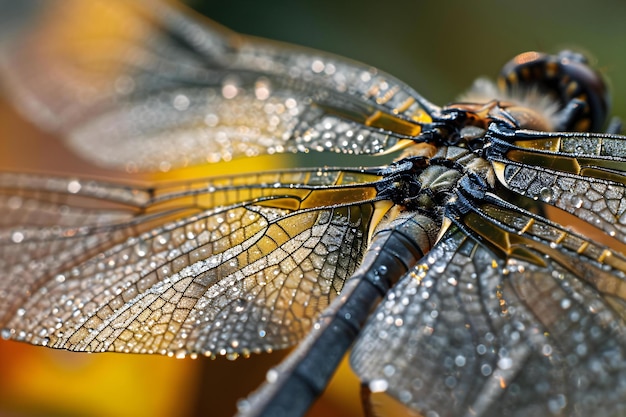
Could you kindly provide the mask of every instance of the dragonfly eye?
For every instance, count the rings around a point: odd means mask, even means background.
[[[566,50],[556,55],[552,55],[535,52],[528,52],[518,55],[506,64],[501,71],[498,81],[499,88],[508,94],[547,95],[553,99],[559,108],[556,114],[556,130],[600,131],[606,120],[610,100],[606,86],[600,74],[589,66],[587,59],[581,54]]]

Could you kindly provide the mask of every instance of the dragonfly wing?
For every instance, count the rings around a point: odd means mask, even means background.
[[[497,178],[508,189],[514,192],[508,200],[522,206],[532,205],[540,208],[544,215],[552,220],[570,227],[594,239],[600,239],[610,246],[615,244],[607,241],[617,239],[622,244],[626,243],[626,170],[626,137],[613,135],[599,134],[528,132],[516,132],[513,139],[509,140],[506,134],[493,129],[487,134],[492,143],[487,156],[494,165]]]
[[[324,312],[312,330],[284,361],[268,373],[267,382],[239,405],[239,417],[272,417],[282,415],[304,415],[328,383],[345,353],[359,333],[372,308],[389,289],[390,285],[407,272],[432,246],[439,228],[436,220],[418,213],[406,212],[385,217],[376,227],[367,250],[358,269],[346,283],[340,297],[336,298]]]
[[[0,176],[0,198],[3,223],[0,233],[0,256],[4,278],[0,280],[2,336],[9,338],[71,350],[158,353],[244,354],[292,345],[307,332],[316,318],[343,287],[343,283],[358,266],[365,250],[375,191],[375,176],[334,170],[300,171],[282,173],[258,174],[152,188],[8,174]]]
[[[395,286],[374,313],[353,351],[351,365],[372,390],[385,390],[402,402],[423,413],[434,412],[441,416],[560,415],[612,415],[623,408],[626,388],[622,382],[626,376],[625,271],[624,255],[588,240],[556,224],[490,196],[482,203],[465,202],[461,211],[450,211],[456,223],[418,266]]]
[[[139,1],[48,1],[40,9],[31,25],[27,25],[0,48],[0,66],[4,82],[27,115],[49,129],[58,129],[79,153],[99,164],[133,170],[154,170],[270,153],[319,151],[370,154],[382,152],[403,138],[419,134],[425,109],[432,110],[433,106],[403,83],[373,68],[319,52],[242,36],[175,6],[145,0]]]
[[[452,388],[447,387],[446,380],[460,392],[477,386],[477,370],[480,362],[493,367],[496,360],[493,344],[484,337],[490,332],[497,337],[486,311],[498,311],[497,299],[488,290],[498,285],[500,281],[497,268],[493,268],[494,255],[459,231],[444,238],[431,250],[424,260],[394,286],[372,315],[352,351],[351,364],[358,376],[375,392],[384,390],[404,403],[424,413],[435,411],[441,416],[455,415],[464,406],[462,397],[460,405],[450,401]],[[486,347],[484,358],[479,358],[476,349],[481,344]]]

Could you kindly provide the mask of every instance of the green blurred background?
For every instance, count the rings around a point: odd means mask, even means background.
[[[309,0],[305,1],[191,0],[191,5],[213,19],[238,31],[322,49],[376,66],[407,82],[428,99],[440,105],[453,100],[479,76],[494,77],[502,64],[519,52],[533,49],[551,52],[567,47],[587,51],[610,80],[614,94],[614,113],[626,116],[626,3],[618,0],[597,2],[577,1],[562,2],[542,0],[520,1],[370,1]],[[60,352],[0,341],[0,416],[204,416],[216,417],[232,415],[236,399],[245,395],[262,379],[269,361],[277,362],[281,357],[268,355],[240,361],[177,360],[159,357],[123,355],[91,355]],[[73,166],[79,173],[88,168],[47,136],[19,117],[6,103],[0,103],[0,169],[52,169]],[[322,403],[310,414],[324,417],[360,415],[357,383],[345,366],[341,378],[336,380]],[[342,164],[333,160],[325,156],[324,164]]]
[[[495,77],[502,64],[521,52],[532,50],[555,52],[564,48],[571,48],[588,53],[610,80],[614,93],[614,110],[626,109],[626,2],[614,0],[592,2],[583,0],[565,1],[534,0],[514,1],[474,1],[366,0],[358,1],[314,0],[300,1],[278,0],[266,1],[244,0],[218,1],[192,0],[188,3],[212,18],[237,31],[308,46],[346,56],[380,68],[405,81],[428,99],[440,105],[453,100],[479,76]]]

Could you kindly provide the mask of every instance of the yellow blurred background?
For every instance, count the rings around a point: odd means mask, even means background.
[[[626,54],[623,46],[626,42],[626,7],[621,1],[589,2],[578,0],[566,3],[529,0],[521,2],[481,1],[420,2],[415,0],[381,1],[360,1],[312,0],[297,2],[282,0],[260,2],[251,0],[212,1],[194,0],[192,5],[220,22],[240,31],[306,45],[330,51],[380,67],[412,85],[428,99],[440,104],[452,100],[479,75],[495,75],[501,64],[519,52],[531,49],[555,51],[563,47],[576,46],[592,53],[602,69],[613,80],[615,113],[626,114]],[[0,340],[0,417],[35,416],[228,416],[234,413],[236,401],[258,386],[270,365],[279,361],[284,354],[262,355],[232,362],[222,358],[212,361],[204,358],[180,360],[157,356],[68,353]],[[54,172],[83,172],[98,176],[111,176],[110,172],[95,168],[73,156],[56,140],[22,119],[4,100],[0,105],[0,169]],[[344,363],[339,376],[308,416],[361,416],[357,381]],[[229,169],[263,169],[246,161]],[[322,163],[331,163],[326,155]]]

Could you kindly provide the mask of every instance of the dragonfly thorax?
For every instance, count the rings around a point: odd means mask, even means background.
[[[438,218],[442,217],[442,210],[453,196],[461,178],[467,174],[475,174],[484,180],[485,184],[493,185],[494,181],[493,169],[488,162],[465,147],[453,146],[441,146],[432,156],[404,156],[392,164],[381,173],[387,178],[379,188],[378,196],[387,199],[410,210],[418,210]]]

